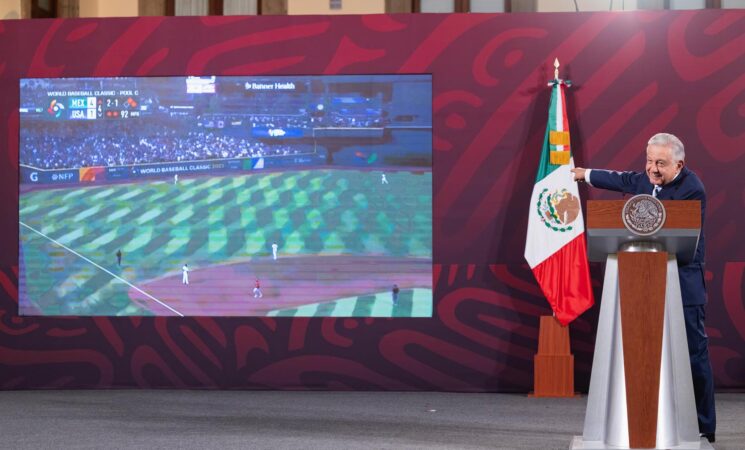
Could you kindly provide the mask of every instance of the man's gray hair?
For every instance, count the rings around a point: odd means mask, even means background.
[[[667,147],[671,149],[674,162],[675,161],[685,161],[685,155],[684,146],[680,139],[673,135],[668,133],[659,133],[652,136],[648,142],[648,146],[651,145]]]

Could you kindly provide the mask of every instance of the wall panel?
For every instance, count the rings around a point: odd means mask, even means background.
[[[539,315],[551,313],[522,257],[530,195],[546,123],[553,59],[560,58],[563,75],[575,82],[567,95],[573,147],[578,165],[626,170],[643,168],[645,140],[658,131],[675,132],[687,146],[688,164],[705,181],[709,198],[706,222],[707,237],[708,329],[716,382],[720,388],[745,388],[745,241],[739,238],[745,218],[740,168],[745,164],[745,133],[741,125],[744,100],[745,12],[722,10],[630,13],[324,16],[271,16],[255,18],[146,17],[126,19],[21,20],[0,22],[0,184],[4,198],[0,226],[0,388],[174,387],[439,390],[524,392],[530,389]],[[435,312],[433,319],[123,318],[17,317],[18,173],[18,77],[118,76],[244,73],[249,66],[253,73],[296,74],[433,73],[434,127],[434,260]],[[571,325],[578,389],[587,389],[595,331],[597,306]],[[583,198],[618,198],[619,194],[582,190]],[[599,300],[602,266],[592,267],[596,295]]]

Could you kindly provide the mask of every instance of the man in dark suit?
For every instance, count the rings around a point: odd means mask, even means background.
[[[701,200],[701,230],[695,256],[690,263],[678,267],[688,345],[700,433],[713,443],[715,439],[716,418],[714,400],[713,376],[708,351],[708,339],[704,327],[706,296],[704,273],[704,263],[705,249],[703,228],[706,204],[706,196],[704,187],[700,179],[685,166],[685,155],[683,143],[673,135],[665,133],[658,133],[649,140],[646,152],[646,172],[618,172],[603,170],[579,168],[572,169],[575,181],[584,181],[595,187],[631,194],[650,194],[662,200]]]

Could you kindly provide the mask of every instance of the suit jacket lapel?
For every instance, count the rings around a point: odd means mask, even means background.
[[[684,166],[678,176],[672,182],[668,184],[663,186],[657,197],[662,200],[662,199],[667,200],[673,199],[675,193],[681,185],[683,181],[688,174],[688,169]]]

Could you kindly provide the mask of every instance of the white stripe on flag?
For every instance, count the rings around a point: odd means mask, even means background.
[[[572,181],[572,175],[569,169],[574,168],[573,157],[568,164],[560,166],[543,179],[538,181],[534,187],[530,203],[529,218],[525,252],[525,257],[531,268],[535,267],[559,250],[565,245],[584,232],[584,223],[581,207],[576,218],[571,224],[572,230],[556,231],[546,226],[542,220],[537,210],[537,205],[540,194],[544,189],[548,189],[547,193],[553,193],[561,189],[565,189],[572,195],[579,199],[577,184]]]
[[[564,121],[563,112],[563,102],[561,85],[557,85],[556,90],[557,88],[555,116],[556,120],[556,130],[560,132],[560,131],[564,131],[563,126],[563,119]],[[565,146],[561,145],[557,145],[556,148],[557,151],[563,151]]]

